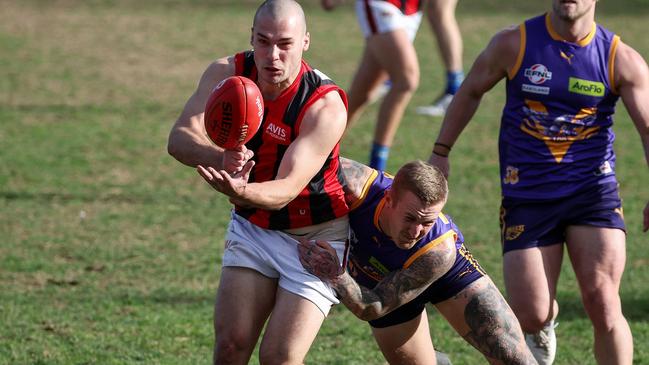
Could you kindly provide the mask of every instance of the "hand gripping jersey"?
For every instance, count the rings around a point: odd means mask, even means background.
[[[352,206],[349,215],[350,225],[352,229],[350,250],[347,268],[351,276],[360,284],[372,289],[387,273],[407,267],[416,259],[449,237],[454,237],[456,246],[460,253],[465,251],[460,250],[465,240],[460,231],[450,218],[441,213],[429,233],[408,250],[401,249],[396,246],[389,236],[382,232],[378,224],[378,217],[385,203],[384,194],[385,190],[392,185],[393,178],[385,173],[374,170],[372,175],[367,182],[360,200]]]
[[[246,144],[247,148],[253,151],[255,164],[249,178],[250,182],[262,182],[275,179],[282,159],[288,147],[298,136],[301,121],[307,108],[330,91],[338,91],[347,107],[346,94],[326,76],[319,71],[312,68],[303,60],[299,75],[287,90],[274,100],[264,100],[265,109],[264,118],[258,131],[252,139]],[[320,170],[298,196],[282,209],[273,211],[260,209],[236,207],[236,213],[262,228],[277,230],[296,228],[319,224],[345,215],[349,211],[344,199],[343,186],[344,182],[339,163],[339,144],[336,145]],[[257,82],[257,73],[252,50],[235,55],[236,75],[245,76]]]
[[[506,89],[507,98],[502,117],[499,142],[501,183],[503,196],[532,199],[565,197],[582,188],[615,181],[615,155],[613,149],[614,134],[612,128],[615,105],[618,97],[613,80],[613,70],[616,47],[620,38],[602,27],[595,24],[587,37],[577,43],[565,42],[552,28],[548,14],[530,19],[520,26],[521,46],[516,64],[508,76]]]

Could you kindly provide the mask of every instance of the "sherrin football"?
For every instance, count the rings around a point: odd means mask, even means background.
[[[234,149],[248,142],[258,130],[263,118],[264,109],[263,98],[257,85],[250,79],[240,76],[231,76],[218,83],[211,93],[206,104],[204,118],[205,129],[209,137],[216,145],[225,149]]]

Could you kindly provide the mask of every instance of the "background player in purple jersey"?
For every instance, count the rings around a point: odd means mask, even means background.
[[[526,334],[526,340],[541,364],[552,363],[557,348],[553,322],[557,315],[556,289],[563,256],[564,242],[578,281],[584,306],[593,326],[595,359],[602,364],[632,364],[633,342],[629,326],[622,312],[619,288],[626,258],[626,237],[615,173],[614,135],[612,128],[615,103],[621,97],[641,137],[646,159],[649,164],[649,68],[641,56],[611,32],[594,23],[596,0],[552,0],[552,9],[548,14],[528,20],[519,27],[505,30],[497,34],[477,59],[448,110],[429,161],[449,174],[448,156],[452,146],[475,112],[483,95],[502,79],[506,77],[507,99],[503,114],[499,140],[502,202],[502,228],[504,276],[509,302]],[[643,211],[643,229],[649,229],[649,203]]]
[[[525,343],[518,321],[497,288],[464,246],[462,234],[449,217],[442,213],[448,194],[446,180],[439,170],[421,161],[410,162],[402,167],[393,179],[388,175],[351,160],[342,159],[343,171],[347,185],[346,200],[350,206],[351,246],[346,270],[342,270],[335,252],[325,241],[302,241],[299,247],[300,259],[307,270],[331,284],[344,304],[358,317],[369,322],[374,336],[386,359],[391,364],[435,364],[435,353],[429,331],[425,303],[432,303],[464,339],[480,351],[492,364],[532,364],[536,363]]]

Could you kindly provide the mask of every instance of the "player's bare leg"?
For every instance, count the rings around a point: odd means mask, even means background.
[[[221,274],[219,287],[216,300],[214,318],[215,342],[213,364],[247,364],[264,324],[272,309],[275,301],[275,293],[277,289],[277,280],[268,278],[251,269],[235,267],[224,267]]]
[[[426,311],[424,310],[419,316],[405,323],[383,328],[372,328],[375,339],[388,363],[392,365],[407,364],[436,364],[435,352],[430,335]]]
[[[583,304],[587,313],[593,324],[594,334],[594,353],[598,364],[631,364],[633,359],[633,344],[631,331],[622,311],[619,293],[620,283],[626,261],[625,242],[625,233],[618,229],[603,228],[582,226],[570,226],[567,231],[568,252],[580,286]]]
[[[279,287],[274,308],[266,328],[260,348],[260,364],[303,364],[305,357],[325,318],[323,313],[310,301],[280,288]]]
[[[370,36],[367,41],[367,47],[375,59],[388,74],[392,84],[390,89],[381,103],[373,142],[386,146],[391,146],[393,140],[406,107],[419,83],[419,66],[415,49],[405,31],[400,29],[390,32]]]
[[[447,71],[460,71],[463,69],[462,60],[462,55],[463,43],[459,27],[455,15],[455,11],[458,0],[430,0],[427,6],[426,16],[433,29],[443,63]]]
[[[350,87],[348,91],[348,119],[347,128],[354,124],[364,109],[372,99],[373,95],[388,77],[387,73],[381,66],[366,46],[363,52],[362,57],[357,70],[354,76]]]
[[[453,297],[435,305],[440,312],[463,338],[482,353],[491,364],[532,364],[536,363],[524,340],[523,334],[517,319],[500,292],[490,278],[485,276],[477,280]]]
[[[503,259],[504,269],[504,278],[509,304],[517,317],[525,334],[530,342],[539,342],[545,333],[551,330],[548,334],[553,335],[554,329],[547,326],[553,326],[552,321],[556,318],[558,311],[558,306],[556,302],[556,288],[563,256],[563,244],[554,244],[549,246],[516,250],[506,252]],[[551,338],[536,345],[532,344],[531,348],[539,363],[549,364],[553,361],[557,342]]]
[[[433,102],[431,105],[417,107],[416,111],[420,114],[434,116],[443,116],[454,95],[457,91],[464,77],[462,59],[463,43],[458,23],[456,19],[455,12],[458,0],[430,0],[427,5],[426,12],[427,18],[432,28],[444,66],[446,73],[446,87]]]

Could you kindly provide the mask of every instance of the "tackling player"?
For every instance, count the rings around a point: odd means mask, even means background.
[[[302,263],[310,272],[331,284],[343,303],[358,317],[369,322],[374,337],[389,364],[435,364],[435,353],[430,335],[425,307],[426,303],[432,303],[462,337],[482,353],[491,364],[536,364],[535,360],[526,345],[517,319],[496,287],[464,245],[464,237],[450,217],[442,213],[448,194],[446,179],[438,169],[420,161],[411,162],[401,167],[394,178],[384,173],[347,159],[341,159],[346,183],[346,200],[350,206],[351,246],[346,270],[341,270],[335,250],[325,241],[301,241],[299,253]]]

